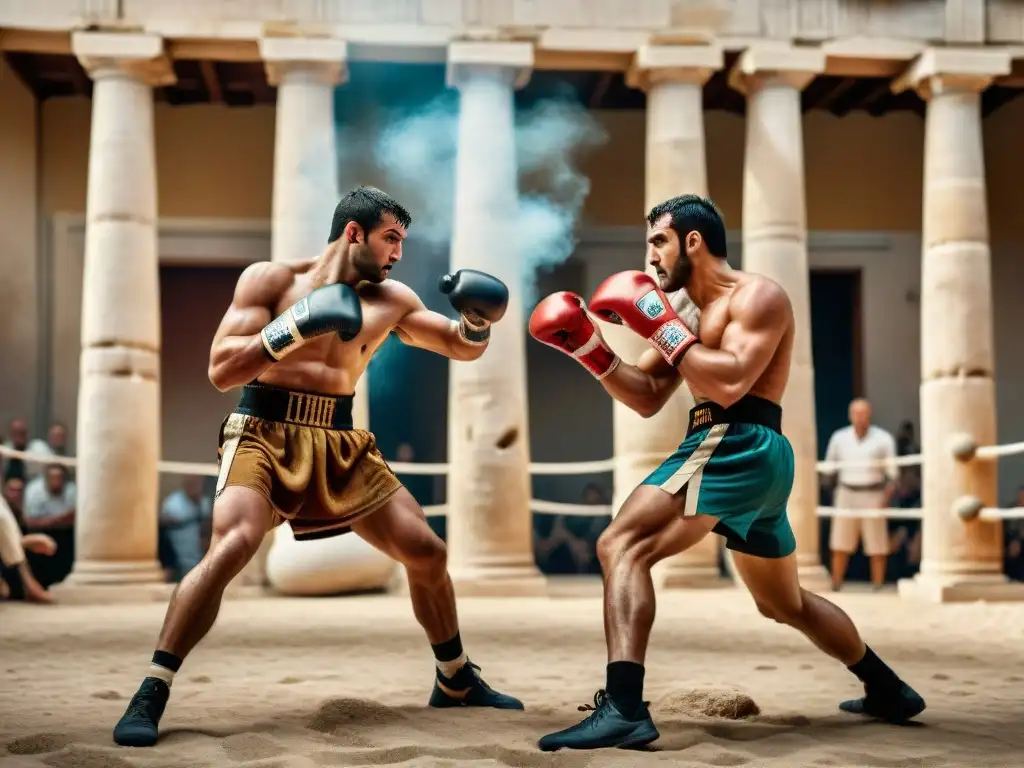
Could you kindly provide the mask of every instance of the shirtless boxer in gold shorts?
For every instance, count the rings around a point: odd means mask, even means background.
[[[354,388],[373,354],[393,330],[405,342],[464,362],[479,358],[487,347],[491,323],[500,320],[507,306],[508,289],[495,277],[467,269],[442,278],[440,287],[461,317],[457,322],[432,311],[406,286],[387,277],[400,258],[411,217],[399,203],[377,189],[361,187],[344,196],[335,210],[328,248],[318,259],[290,264],[262,262],[247,268],[238,281],[232,302],[213,340],[208,377],[220,392],[242,386],[239,404],[221,427],[220,465],[209,550],[199,565],[184,577],[171,600],[149,670],[114,731],[114,741],[124,746],[151,746],[157,742],[158,726],[182,660],[213,626],[225,587],[255,554],[267,532],[286,519],[299,539],[324,537],[352,531],[406,567],[414,612],[425,631],[436,657],[436,677],[430,707],[473,706],[522,710],[522,702],[491,689],[462,651],[453,587],[447,572],[445,544],[429,528],[422,510],[386,464],[370,432],[353,428],[351,412]]]

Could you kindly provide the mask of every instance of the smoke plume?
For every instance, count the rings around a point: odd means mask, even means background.
[[[361,183],[374,183],[404,203],[414,218],[410,239],[447,252],[452,238],[459,109],[459,93],[451,89],[429,98],[422,98],[417,105],[367,105],[338,129],[339,182],[343,192]],[[536,303],[536,271],[561,265],[574,251],[583,206],[590,189],[590,180],[578,167],[578,155],[607,141],[606,131],[583,105],[566,97],[543,100],[516,114],[515,132],[518,181],[518,202],[515,226],[519,283],[508,288],[519,291],[526,314]],[[376,395],[402,364],[403,345],[390,338],[374,357],[370,370],[371,388]],[[395,278],[404,279],[405,268]]]
[[[524,308],[529,312],[536,300],[534,283],[537,269],[562,264],[574,251],[576,230],[591,181],[577,168],[577,154],[608,140],[605,131],[585,108],[571,101],[554,99],[541,102],[516,116],[515,134],[519,184],[516,231],[520,284],[509,289],[521,291]],[[414,219],[414,238],[447,248],[452,236],[458,117],[458,94],[446,93],[411,113],[393,115],[377,136],[371,153],[384,187],[409,207]]]

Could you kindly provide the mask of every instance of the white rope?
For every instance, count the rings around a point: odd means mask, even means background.
[[[1008,520],[1024,518],[1024,507],[1001,508],[987,507],[983,507],[978,515],[979,519],[992,521],[999,520]]]
[[[613,508],[609,505],[594,505],[572,504],[531,499],[530,507],[533,512],[545,514],[555,514],[569,516],[591,517],[598,516],[611,516]],[[429,505],[422,508],[427,517],[444,517],[447,513],[447,505]]]
[[[530,475],[560,475],[593,474],[613,471],[618,462],[627,461],[633,466],[649,463],[653,466],[660,464],[666,457],[661,454],[632,454],[621,458],[580,462],[545,462],[529,463]],[[832,472],[844,466],[868,467],[879,466],[908,466],[920,464],[921,456],[917,454],[885,460],[853,460],[845,462],[816,462],[817,472]],[[216,477],[219,472],[217,463],[180,462],[176,461],[158,461],[158,471],[164,473],[198,475]],[[388,462],[395,473],[414,475],[443,475],[448,473],[451,466],[447,463]],[[77,467],[77,458],[24,452],[0,446],[0,455],[40,464],[55,463],[70,467]],[[983,448],[978,451],[979,456],[988,448]]]
[[[860,468],[871,467],[878,467],[882,468],[920,465],[923,461],[922,454],[914,454],[884,459],[855,459],[844,461],[820,461],[816,463],[816,468],[819,473],[831,473],[846,467],[856,467]]]
[[[922,509],[893,508],[885,509],[853,510],[830,507],[818,507],[818,517],[850,518],[923,519]],[[611,505],[594,505],[574,504],[530,499],[530,509],[536,513],[572,516],[610,516],[613,511]],[[614,460],[571,463],[538,463],[529,465],[531,473],[548,475],[596,473],[613,469]],[[160,472],[186,475],[217,476],[219,472],[218,464],[160,461],[157,468]],[[70,467],[77,467],[77,458],[25,452],[0,446],[0,455],[39,464],[57,464]],[[450,465],[441,463],[418,463],[394,462],[389,464],[396,473],[424,475],[446,474]],[[851,462],[818,462],[819,472],[845,465],[889,465],[906,466],[920,463],[920,454],[895,459]],[[1005,508],[983,507],[976,517],[986,520],[1024,519],[1024,507]],[[1024,442],[1005,446],[990,446],[977,449],[977,456],[987,458],[1024,452]],[[446,505],[431,505],[423,508],[427,516],[445,516]]]
[[[1024,442],[1000,445],[984,446],[977,449],[975,454],[976,458],[989,460],[1001,457],[1015,455],[1024,453]]]
[[[78,461],[76,457],[69,457],[57,455],[31,453],[0,446],[0,455],[42,465],[57,464],[68,467],[77,467]],[[158,472],[165,473],[191,475],[201,475],[215,477],[219,474],[219,469],[216,463],[198,463],[167,461],[159,461],[158,466]]]
[[[817,512],[819,517],[835,518],[898,519],[923,519],[923,510],[919,508],[890,508],[868,509],[850,509],[831,507],[818,507]]]

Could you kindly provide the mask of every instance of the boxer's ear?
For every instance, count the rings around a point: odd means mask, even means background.
[[[350,221],[346,226],[344,232],[347,241],[351,244],[356,244],[365,239],[365,235],[361,226],[354,221]]]
[[[688,232],[686,237],[685,248],[688,253],[692,253],[700,248],[703,242],[702,236],[697,230],[693,230]]]

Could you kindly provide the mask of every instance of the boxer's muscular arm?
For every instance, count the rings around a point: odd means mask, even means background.
[[[396,325],[394,331],[405,344],[437,353],[454,360],[465,361],[475,360],[481,356],[488,346],[488,342],[471,343],[466,340],[459,331],[459,322],[427,308],[417,294],[405,286],[400,286],[401,299],[405,313]]]
[[[764,281],[750,285],[740,294],[734,297],[730,306],[731,318],[724,331],[720,348],[712,349],[701,344],[695,344],[684,354],[676,369],[695,388],[723,407],[728,407],[744,396],[757,381],[770,363],[780,342],[792,319],[790,303],[784,291],[775,283]]]
[[[252,382],[274,363],[265,352],[261,336],[262,328],[273,319],[273,309],[295,279],[292,270],[281,264],[261,262],[247,268],[239,278],[231,305],[224,316],[216,333],[211,348],[208,372],[211,383],[221,392]]]
[[[610,395],[643,417],[648,418],[659,412],[684,379],[675,368],[671,367],[657,350],[649,349],[643,352],[636,366],[620,362],[616,368],[600,382]]]

